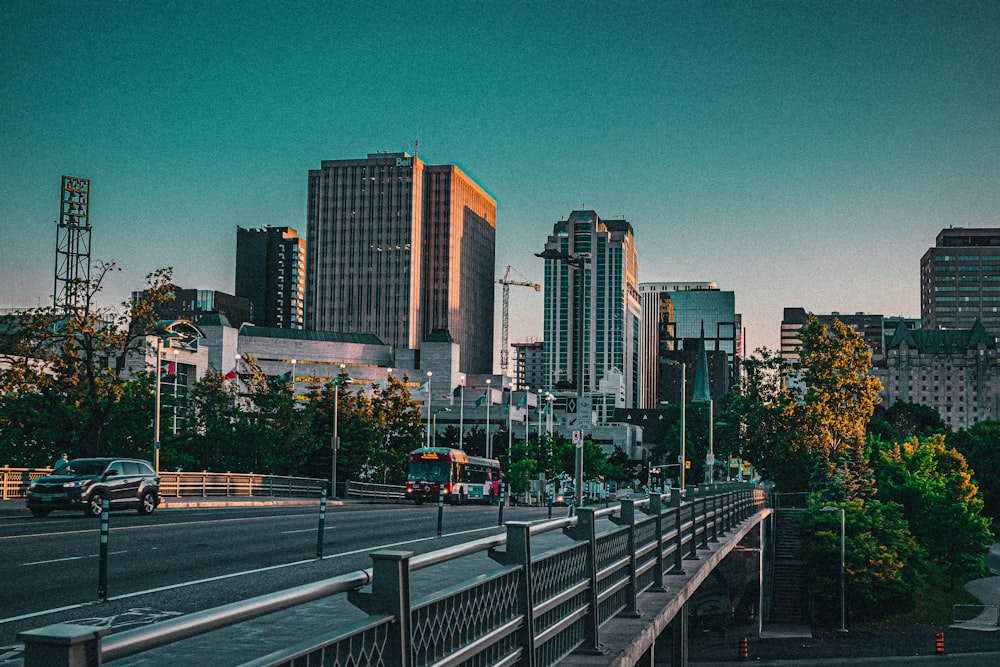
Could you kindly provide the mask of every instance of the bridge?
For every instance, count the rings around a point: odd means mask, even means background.
[[[256,666],[339,665],[377,665],[407,667],[458,665],[653,665],[656,640],[665,632],[671,632],[672,665],[687,665],[688,601],[710,574],[742,541],[756,551],[758,582],[763,571],[763,523],[770,514],[762,487],[737,482],[699,486],[605,508],[581,507],[573,517],[537,522],[506,522],[504,533],[418,556],[399,550],[373,552],[371,568],[115,634],[90,626],[58,624],[21,633],[25,667],[98,665],[118,660],[148,664],[189,664],[194,660],[211,661],[211,650],[232,654],[236,647],[218,634],[261,620],[280,644],[281,633],[274,618],[323,602],[322,623],[308,640],[292,640],[263,654],[239,656],[239,664]]]

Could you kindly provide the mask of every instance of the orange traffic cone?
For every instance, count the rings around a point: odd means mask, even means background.
[[[748,639],[745,637],[741,637],[739,640],[738,655],[738,660],[746,660],[748,657]]]
[[[940,654],[944,654],[944,632],[937,632],[935,636],[936,653]]]

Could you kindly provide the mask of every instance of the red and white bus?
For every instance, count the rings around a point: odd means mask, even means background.
[[[445,500],[457,504],[469,500],[493,503],[499,496],[502,479],[501,467],[498,460],[467,455],[463,450],[441,447],[424,447],[411,452],[408,459],[408,471],[406,485],[406,497],[420,504],[425,500],[437,501],[440,493],[444,494]]]

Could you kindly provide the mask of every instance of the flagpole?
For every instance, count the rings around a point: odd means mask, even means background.
[[[487,387],[486,391],[487,399],[486,426],[486,458],[492,458],[492,444],[490,436],[490,408],[492,401],[491,388],[490,390],[491,379],[487,379],[486,382]]]
[[[426,372],[427,380],[426,388],[427,394],[427,398],[426,402],[427,416],[426,445],[429,449],[431,445],[431,382],[432,371]]]
[[[513,447],[512,418],[512,411],[513,403],[512,405],[513,387],[512,388],[508,395],[507,418],[508,444],[508,457]]]

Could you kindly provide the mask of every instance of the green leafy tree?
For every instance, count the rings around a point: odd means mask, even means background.
[[[142,351],[146,335],[156,331],[155,309],[170,296],[170,269],[161,269],[147,276],[149,288],[139,300],[123,303],[120,310],[96,307],[95,300],[108,276],[119,270],[113,262],[99,262],[93,280],[72,284],[67,289],[77,295],[79,306],[71,310],[49,307],[25,310],[5,317],[0,325],[0,421],[2,454],[11,462],[24,465],[42,465],[51,461],[60,450],[87,457],[110,453],[139,454],[149,449],[144,443],[151,442],[150,420],[136,419],[137,414],[152,415],[145,407],[144,393],[129,384],[134,378],[127,365],[130,356]],[[29,443],[30,450],[13,444],[18,440]]]
[[[982,515],[983,502],[972,479],[972,473],[961,453],[946,445],[945,435],[937,434],[923,439],[913,438],[899,445],[876,441],[876,471],[880,496],[901,504],[913,535],[937,563],[953,576],[982,576],[984,572],[983,557],[992,542],[988,519]]]
[[[878,620],[890,614],[911,609],[915,591],[923,580],[926,564],[925,552],[911,535],[901,505],[894,503],[882,503],[876,500],[856,500],[833,505],[845,509],[845,586],[848,615],[852,620]],[[802,520],[804,531],[811,537],[802,544],[801,556],[808,565],[806,569],[806,591],[813,601],[819,621],[832,623],[839,611],[840,543],[840,517],[838,512],[823,512],[820,505],[814,505],[804,514]]]
[[[879,398],[881,383],[871,373],[871,352],[863,337],[836,318],[830,327],[819,323],[815,316],[810,317],[799,333],[802,344],[799,361],[795,366],[805,384],[805,394],[797,412],[801,415],[799,437],[818,464],[818,479],[814,479],[814,487],[825,488],[830,498],[845,499],[871,497],[876,491],[866,449],[867,428]]]
[[[938,410],[930,406],[897,399],[892,405],[887,408],[882,405],[876,406],[869,428],[869,433],[886,441],[893,442],[902,442],[912,437],[924,437],[937,433],[944,433],[949,431]]]
[[[991,518],[995,531],[1000,517],[1000,420],[985,420],[976,423],[968,429],[948,435],[948,442],[965,457],[970,467],[974,469],[973,477],[982,495],[983,503],[983,514]]]

